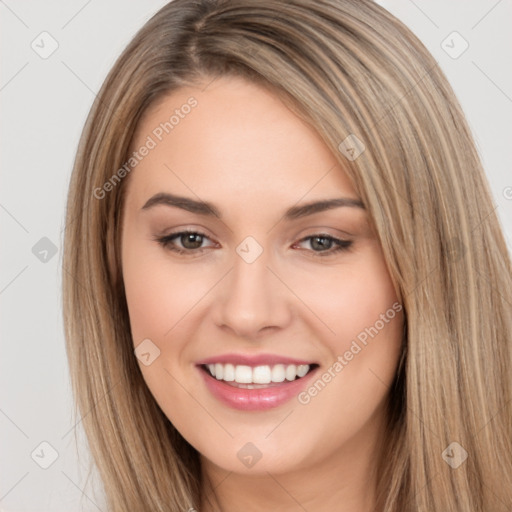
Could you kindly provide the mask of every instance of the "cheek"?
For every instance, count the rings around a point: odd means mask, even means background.
[[[160,338],[172,325],[172,312],[176,304],[169,302],[175,295],[168,289],[169,281],[159,267],[152,264],[152,260],[134,251],[125,259],[123,267],[123,277],[132,333],[134,344],[145,338]]]
[[[150,364],[139,363],[144,380],[156,401],[175,426],[181,430],[186,431],[193,429],[195,417],[198,413],[190,404],[190,396],[179,383],[184,381],[180,368],[181,362],[185,359],[188,336],[187,314],[206,292],[192,283],[193,275],[192,271],[177,271],[167,261],[160,247],[153,248],[147,241],[140,241],[135,238],[123,245],[123,277],[134,348],[149,338],[152,344],[140,345],[145,347],[144,351],[152,354]],[[153,359],[155,354],[159,355]]]
[[[297,280],[295,289],[311,311],[315,312],[320,321],[315,321],[323,345],[327,350],[327,358],[323,360],[324,365],[314,388],[307,392],[299,402],[310,407],[311,417],[321,416],[323,409],[334,403],[344,403],[339,410],[332,409],[332,416],[348,430],[356,424],[362,424],[384,398],[395,375],[401,349],[403,333],[403,313],[382,255],[380,249],[375,246],[370,250],[366,250],[357,255],[347,264],[324,268],[313,275],[303,273],[304,278]],[[345,416],[350,410],[351,420]]]
[[[297,295],[306,306],[317,317],[318,331],[324,332],[323,339],[330,348],[338,353],[342,353],[350,347],[351,341],[360,336],[363,340],[365,331],[376,324],[378,329],[384,336],[393,338],[401,327],[400,318],[390,321],[400,316],[394,309],[400,308],[392,282],[379,247],[372,245],[353,255],[342,264],[320,266],[313,272],[301,272],[294,275],[289,274],[288,279]],[[385,317],[384,325],[381,316]]]
[[[132,247],[127,246],[123,259],[123,276],[133,338],[135,344],[142,339],[149,338],[164,340],[175,327],[207,292],[209,287],[207,282],[203,279],[198,279],[197,269],[194,271],[192,266],[184,265],[178,269],[167,261],[161,247],[137,248],[134,243]]]

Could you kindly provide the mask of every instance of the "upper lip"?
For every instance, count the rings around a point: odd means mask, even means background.
[[[275,354],[258,354],[254,355],[242,354],[222,354],[204,359],[197,362],[197,365],[205,365],[218,363],[225,364],[244,365],[253,367],[266,365],[270,366],[278,364],[291,365],[310,365],[315,364],[314,362]]]

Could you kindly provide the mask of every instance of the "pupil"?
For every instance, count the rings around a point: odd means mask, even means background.
[[[312,246],[315,250],[317,248],[321,249],[330,248],[325,246],[329,246],[332,241],[329,239],[325,237],[314,237],[312,240]],[[322,241],[318,244],[316,242],[318,241]]]
[[[202,237],[201,235],[190,233],[192,234],[186,234],[182,236],[182,240],[181,240],[184,247],[190,249],[195,249],[200,247],[202,243]]]

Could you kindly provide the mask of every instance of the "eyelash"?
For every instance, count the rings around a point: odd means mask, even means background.
[[[185,230],[179,232],[170,234],[162,237],[156,237],[155,239],[161,246],[178,254],[192,255],[194,253],[201,253],[207,248],[189,249],[182,249],[175,246],[172,241],[184,235],[191,234],[200,236],[200,237],[208,239],[207,235],[197,231],[189,230]],[[324,251],[312,251],[314,257],[326,257],[343,251],[347,251],[351,248],[353,241],[343,240],[324,234],[315,234],[303,238],[298,242],[300,243],[313,238],[321,238],[329,240],[335,244],[335,248]]]

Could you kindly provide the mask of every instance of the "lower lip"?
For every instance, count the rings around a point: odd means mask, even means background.
[[[253,389],[239,388],[231,385],[221,380],[217,380],[201,367],[198,367],[208,389],[215,397],[225,404],[236,409],[248,411],[265,410],[277,407],[287,402],[298,395],[307,385],[318,368],[316,367],[303,377],[292,381],[285,381],[282,383],[273,383],[273,385],[266,388]]]

